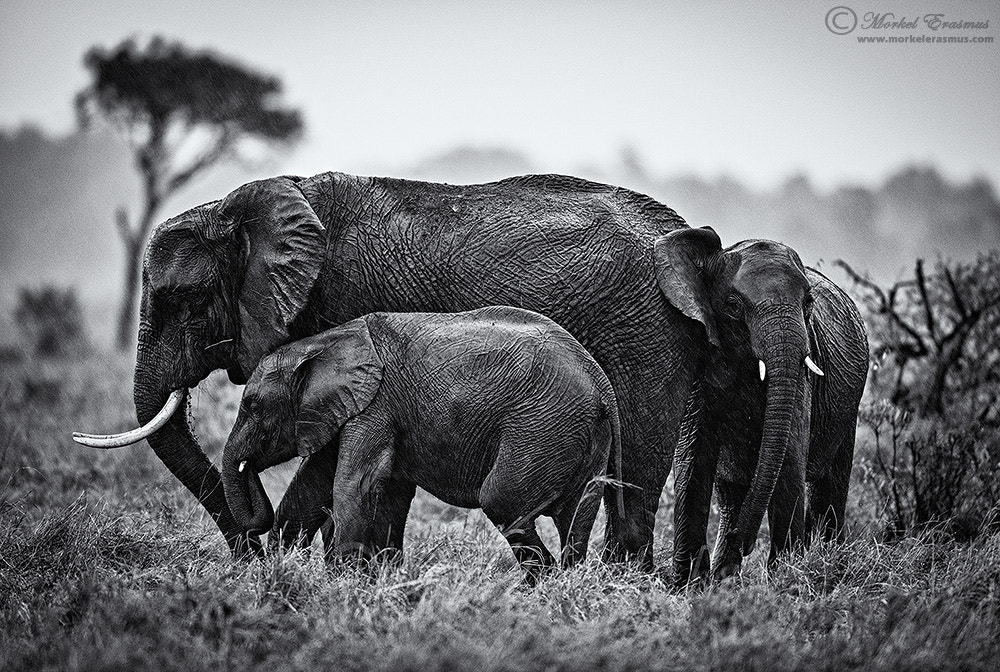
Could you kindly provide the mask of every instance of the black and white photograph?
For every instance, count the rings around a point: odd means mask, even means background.
[[[691,0],[295,0],[285,3],[8,0],[0,9],[0,670],[632,671],[639,670],[995,670],[1000,652],[1000,8],[995,0],[846,0],[699,2]]]

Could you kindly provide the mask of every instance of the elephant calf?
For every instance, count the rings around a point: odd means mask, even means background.
[[[295,479],[310,495],[297,500],[306,511],[288,513],[291,520],[313,519],[302,531],[308,540],[322,521],[314,515],[332,495],[333,531],[325,540],[328,553],[359,553],[366,558],[386,548],[401,552],[404,522],[417,485],[452,505],[482,509],[505,536],[531,582],[554,560],[537,535],[534,522],[539,515],[551,515],[560,534],[564,567],[583,558],[601,497],[601,483],[593,480],[605,473],[612,453],[620,466],[620,425],[615,394],[605,374],[584,348],[566,331],[538,313],[507,307],[490,307],[462,313],[372,313],[312,337],[288,344],[262,359],[246,386],[236,423],[225,448],[222,475],[227,502],[244,530],[251,534],[270,530],[274,513],[257,473],[299,455],[307,458]]]

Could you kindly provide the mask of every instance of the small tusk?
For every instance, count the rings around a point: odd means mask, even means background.
[[[205,347],[204,350],[206,351],[217,346],[234,341],[235,340],[231,338],[227,338],[211,344]]]
[[[129,445],[146,438],[164,425],[179,407],[184,397],[186,390],[182,388],[171,392],[161,410],[145,426],[122,433],[107,435],[99,435],[74,432],[72,436],[73,440],[83,445],[100,448],[111,448]]]
[[[246,460],[239,462],[238,468],[238,472],[242,473],[247,465],[247,461]]]
[[[766,374],[766,366],[763,360],[759,360],[759,376],[761,381],[764,381]]]
[[[824,372],[814,363],[808,355],[804,359],[805,364],[810,371],[819,376],[825,376]]]

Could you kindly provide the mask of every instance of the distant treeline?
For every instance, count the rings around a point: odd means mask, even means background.
[[[798,250],[804,262],[830,271],[830,264],[838,257],[882,280],[891,281],[911,272],[915,258],[963,260],[975,258],[978,252],[1000,247],[1000,206],[993,186],[983,178],[964,184],[949,184],[934,167],[908,166],[891,175],[878,187],[843,186],[829,192],[818,192],[804,175],[794,176],[773,192],[752,192],[735,180],[723,178],[711,182],[685,176],[651,183],[650,194],[674,206],[693,225],[713,225],[727,244],[745,238],[758,237],[779,240]]]
[[[984,179],[953,185],[933,167],[905,166],[876,187],[846,186],[828,192],[815,189],[806,176],[795,176],[773,191],[754,191],[733,178],[706,179],[689,176],[661,177],[646,170],[630,152],[609,159],[609,165],[565,171],[643,191],[676,209],[693,226],[712,225],[727,244],[749,237],[776,238],[798,249],[804,261],[832,271],[831,261],[843,257],[855,268],[888,282],[910,272],[915,258],[971,259],[981,250],[1000,248],[1000,207],[994,187]],[[114,227],[115,209],[122,205],[134,211],[140,192],[129,152],[118,137],[101,133],[52,137],[30,127],[0,135],[0,308],[10,308],[19,286],[50,282],[79,285],[85,304],[117,299],[123,256]],[[537,170],[529,159],[514,149],[460,147],[412,166],[385,170],[384,174],[461,183],[483,181]],[[241,183],[261,177],[259,168],[245,166],[216,170],[163,208],[171,214],[224,194]],[[283,169],[294,172],[294,159]]]

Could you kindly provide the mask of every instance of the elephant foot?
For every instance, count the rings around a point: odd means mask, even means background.
[[[714,582],[718,582],[738,574],[741,568],[743,556],[747,554],[743,551],[746,546],[740,539],[736,532],[729,532],[722,537],[722,545],[717,551],[714,563],[715,567],[712,578]],[[754,546],[752,541],[750,547]]]
[[[608,564],[634,564],[637,569],[646,573],[654,573],[656,568],[653,560],[651,548],[648,545],[637,550],[627,550],[619,544],[610,544],[604,547],[602,554],[602,561]]]
[[[711,574],[711,563],[709,550],[707,544],[702,544],[696,552],[677,555],[674,559],[674,580],[676,587],[682,588],[699,581],[708,582]]]
[[[741,567],[741,561],[737,561],[718,565],[713,575],[713,582],[719,583],[740,573]]]

